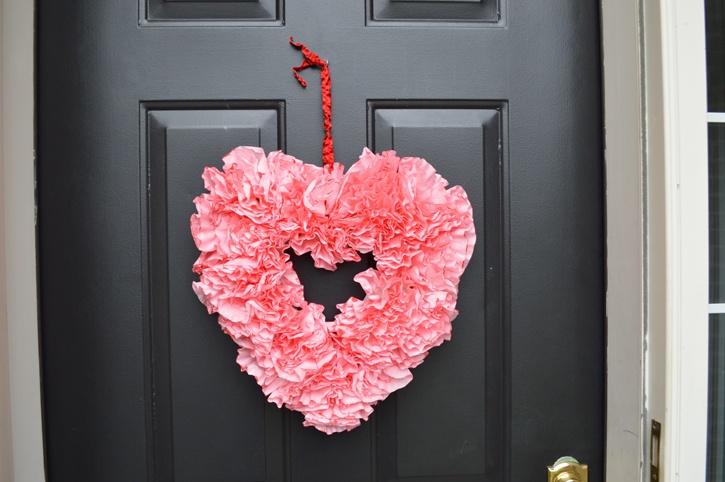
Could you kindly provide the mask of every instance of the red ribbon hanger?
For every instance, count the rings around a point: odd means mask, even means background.
[[[301,49],[305,59],[301,65],[293,68],[294,76],[304,88],[308,84],[297,72],[312,67],[320,67],[322,104],[325,135],[323,140],[322,155],[323,166],[327,167],[331,172],[334,164],[334,156],[333,141],[331,132],[332,126],[331,119],[332,115],[331,110],[331,81],[328,64],[324,61],[315,53],[310,51],[306,46],[301,43],[295,43],[290,36],[290,44],[295,47]]]

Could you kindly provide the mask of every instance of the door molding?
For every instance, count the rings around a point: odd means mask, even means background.
[[[647,396],[645,425],[651,418],[663,422],[663,446],[661,450],[660,479],[668,482],[682,480],[706,480],[708,338],[708,163],[704,2],[692,2],[688,0],[643,0],[647,113],[646,117],[647,213],[646,226],[648,242],[647,254],[649,269],[646,310],[645,392]],[[649,454],[645,453],[645,467],[649,462]]]
[[[641,481],[646,458],[648,416],[661,416],[656,401],[660,393],[670,408],[665,421],[665,480],[675,480],[680,462],[698,452],[703,457],[702,413],[690,414],[699,398],[679,396],[692,390],[701,395],[703,375],[690,379],[692,371],[701,368],[702,356],[691,357],[691,348],[702,352],[701,325],[693,334],[682,329],[700,314],[701,295],[707,293],[706,246],[706,197],[701,185],[707,162],[703,131],[698,119],[702,98],[692,103],[692,92],[704,93],[704,26],[701,7],[686,0],[639,0],[627,8],[615,0],[602,0],[602,22],[607,200],[608,341],[607,480]],[[0,210],[0,247],[5,246],[0,261],[0,303],[6,300],[4,313],[0,314],[0,436],[0,480],[44,481],[37,313],[34,176],[34,5],[26,0],[0,0],[2,11],[2,206]],[[667,347],[664,355],[643,350],[646,342],[651,346],[662,335]],[[686,436],[679,446],[666,443],[680,435]],[[662,123],[657,124],[658,113],[673,114]],[[662,310],[668,323],[654,323]],[[693,154],[697,160],[695,172],[690,172]],[[656,277],[657,269],[666,269],[665,277]],[[666,155],[655,157],[658,145]],[[643,402],[645,391],[649,401],[646,408]],[[678,169],[686,160],[688,169]],[[703,323],[707,320],[705,299]],[[656,236],[664,228],[665,237]]]

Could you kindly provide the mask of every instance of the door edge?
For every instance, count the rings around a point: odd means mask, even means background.
[[[629,3],[626,8],[618,0],[601,0],[601,23],[603,68],[604,140],[605,147],[607,294],[606,298],[607,326],[606,452],[605,457],[606,481],[643,481],[644,433],[644,369],[643,360],[645,321],[646,252],[645,237],[645,149],[643,133],[645,112],[641,0]]]
[[[10,461],[11,468],[0,475],[6,477],[11,469],[10,480],[35,481],[45,480],[43,447],[36,274],[34,156],[35,114],[34,82],[35,14],[35,1],[1,0],[2,12],[2,195],[0,213],[0,246],[3,252],[0,268],[4,272],[0,279],[0,302],[4,301],[5,309],[0,316],[0,352],[8,356],[0,362],[0,377],[6,374],[10,390],[0,392],[0,405],[8,408],[0,425],[8,428],[9,443],[0,446],[0,459]]]

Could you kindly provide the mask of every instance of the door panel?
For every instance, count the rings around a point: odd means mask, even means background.
[[[160,22],[192,22],[196,23],[205,22],[209,25],[222,21],[236,24],[240,26],[281,26],[283,21],[283,5],[282,0],[225,0],[221,1],[199,0],[141,0],[139,8],[141,15],[141,24]]]
[[[597,2],[563,2],[339,0],[335,2],[128,0],[115,2],[38,0],[38,235],[46,455],[50,480],[409,481],[527,481],[545,477],[545,466],[566,453],[590,464],[592,482],[602,481],[604,348],[602,167]],[[349,168],[365,146],[426,158],[451,184],[464,186],[473,206],[478,242],[461,284],[452,340],[432,350],[410,385],[379,404],[370,420],[351,432],[329,436],[302,426],[302,416],[268,404],[252,377],[238,372],[235,346],[193,295],[191,266],[198,254],[188,228],[193,198],[204,190],[200,172],[238,145],[258,145],[267,151],[281,149],[309,163],[319,163],[323,130],[318,75],[306,70],[307,90],[297,84],[290,69],[303,59],[287,42],[291,35],[331,61],[335,158]],[[333,274],[314,269],[304,256],[294,260],[308,300],[324,303],[327,316],[357,288],[351,277],[374,262],[368,257]]]
[[[463,480],[461,476],[478,476],[473,480],[481,480],[490,471],[486,464],[496,464],[500,459],[503,380],[502,349],[502,313],[501,238],[502,234],[501,197],[503,146],[502,126],[506,108],[505,104],[464,101],[434,101],[420,102],[372,101],[369,105],[371,145],[377,152],[395,148],[399,155],[421,156],[433,164],[444,178],[465,188],[472,205],[478,244],[461,282],[469,288],[460,292],[457,307],[461,313],[455,321],[456,336],[449,342],[433,351],[423,365],[416,369],[415,383],[393,395],[394,413],[386,423],[395,442],[395,459],[386,457],[389,466],[382,465],[388,475],[382,480],[394,480],[398,477],[446,476],[451,480]]]
[[[442,22],[454,22],[460,24],[473,24],[483,22],[494,25],[502,21],[501,1],[497,0],[368,0],[368,25],[373,25],[377,22],[401,21],[406,23],[415,22],[424,22],[432,26],[438,25]]]
[[[196,102],[156,103],[141,105],[142,165],[147,176],[145,205],[148,218],[143,225],[145,238],[149,240],[147,281],[145,285],[146,305],[146,357],[151,383],[146,386],[146,402],[150,425],[148,431],[157,478],[161,480],[239,480],[235,474],[244,474],[246,481],[265,480],[266,474],[279,478],[282,470],[281,414],[267,403],[252,377],[241,377],[236,363],[236,344],[221,334],[217,324],[198,322],[209,317],[203,305],[187,293],[195,275],[188,269],[196,258],[194,241],[187,235],[190,217],[194,209],[192,201],[204,188],[199,174],[206,165],[223,165],[218,155],[219,145],[230,151],[240,143],[259,146],[268,151],[279,149],[284,103],[238,102]]]

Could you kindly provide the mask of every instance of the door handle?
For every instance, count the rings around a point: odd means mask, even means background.
[[[575,458],[567,456],[558,459],[553,465],[548,467],[548,482],[588,482],[588,465],[579,463]]]

